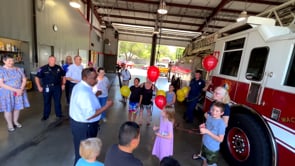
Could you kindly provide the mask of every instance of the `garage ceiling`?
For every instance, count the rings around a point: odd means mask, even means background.
[[[162,38],[171,39],[185,40],[189,41],[203,34],[211,34],[226,26],[235,22],[243,10],[247,11],[247,15],[258,15],[258,14],[276,7],[291,0],[165,0],[168,13],[165,15],[161,15],[157,13],[157,9],[159,8],[160,0],[92,0],[94,7],[94,12],[103,25],[108,26],[112,25],[117,30],[119,34],[126,34],[140,36],[151,36],[160,30],[160,35]],[[289,18],[290,15],[294,15],[294,2],[288,8],[278,12],[277,14],[282,15]],[[270,17],[275,17],[273,13]]]

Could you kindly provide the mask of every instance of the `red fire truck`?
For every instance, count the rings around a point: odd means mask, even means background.
[[[206,97],[204,105],[204,111],[208,111],[212,101],[213,91],[217,86],[225,86],[228,90],[232,101],[230,118],[225,137],[221,147],[224,156],[230,165],[237,166],[278,166],[293,165],[295,161],[295,105],[295,65],[295,26],[293,22],[288,26],[276,26],[274,19],[265,18],[252,16],[242,22],[236,23],[224,28],[218,32],[218,37],[214,42],[214,52],[218,59],[217,67],[212,71],[209,74],[213,84],[206,93]]]
[[[245,22],[238,23],[219,31],[220,37],[216,40],[214,52],[218,52],[219,54],[217,67],[209,74],[212,78],[213,85],[210,90],[206,92],[205,107],[207,111],[211,102],[212,90],[217,86],[223,85],[228,89],[232,102],[230,120],[225,139],[222,145],[226,157],[231,165],[277,165],[284,166],[295,162],[295,113],[293,103],[295,100],[295,34],[292,27],[287,27],[275,26],[275,20],[256,17],[249,17]]]

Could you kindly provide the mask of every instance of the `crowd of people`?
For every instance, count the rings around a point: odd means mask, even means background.
[[[108,98],[108,92],[111,84],[105,74],[104,68],[100,67],[96,69],[93,65],[83,69],[81,62],[82,58],[78,55],[74,57],[74,64],[71,56],[67,56],[64,65],[62,66],[56,64],[56,57],[50,55],[47,64],[39,68],[35,80],[38,91],[43,94],[43,112],[42,121],[46,121],[49,117],[51,109],[51,101],[53,97],[55,114],[58,119],[63,118],[61,107],[61,100],[62,90],[66,90],[66,100],[69,107],[69,114],[70,126],[73,137],[75,156],[74,166],[85,166],[89,165],[98,166],[104,165],[109,166],[125,165],[132,166],[140,166],[144,164],[131,153],[138,147],[140,141],[140,127],[145,122],[147,126],[151,125],[152,118],[153,96],[158,89],[147,77],[146,82],[140,83],[140,78],[134,78],[134,85],[130,86],[131,95],[129,97],[128,121],[122,124],[119,130],[118,143],[113,145],[108,149],[104,163],[96,161],[101,149],[102,143],[97,134],[100,128],[100,121],[106,122],[106,111],[112,106],[113,101]],[[204,115],[207,121],[199,126],[200,132],[203,136],[203,142],[199,153],[193,154],[192,159],[196,160],[200,159],[203,160],[203,165],[216,165],[218,157],[219,145],[223,140],[230,113],[229,103],[230,99],[227,90],[221,86],[215,89],[213,95],[214,101],[208,111]],[[26,78],[23,70],[14,66],[13,57],[6,56],[2,59],[4,64],[0,69],[0,112],[4,112],[4,116],[7,123],[7,128],[9,132],[13,132],[17,128],[23,127],[18,120],[20,111],[30,106],[25,88],[26,84]],[[173,153],[175,110],[176,95],[174,86],[171,84],[166,94],[167,105],[161,111],[160,124],[152,126],[155,134],[155,142],[151,153],[158,158],[161,166],[180,165],[178,161],[172,157]],[[202,71],[196,69],[195,76],[189,84],[190,90],[187,97],[187,109],[184,115],[185,121],[192,124],[194,117],[193,113],[203,91],[207,90],[211,83],[201,79]],[[131,79],[131,74],[123,64],[121,71],[123,85],[128,86]],[[128,98],[124,97],[122,102],[127,102]],[[145,110],[148,117],[143,117]]]

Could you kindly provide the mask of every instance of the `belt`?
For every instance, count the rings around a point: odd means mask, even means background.
[[[59,84],[49,83],[51,84],[45,84],[48,86],[57,86],[61,84]]]

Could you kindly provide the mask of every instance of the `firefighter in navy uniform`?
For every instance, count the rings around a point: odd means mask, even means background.
[[[54,101],[55,113],[57,118],[62,118],[61,104],[61,100],[62,90],[64,90],[66,81],[64,75],[65,77],[65,72],[62,68],[61,66],[55,64],[57,59],[53,56],[49,56],[48,60],[48,64],[43,66],[39,69],[35,78],[36,86],[37,84],[38,91],[43,93],[44,110],[42,119],[40,120],[44,121],[48,119],[51,111],[51,100],[53,96]],[[42,81],[42,86],[41,84]]]

